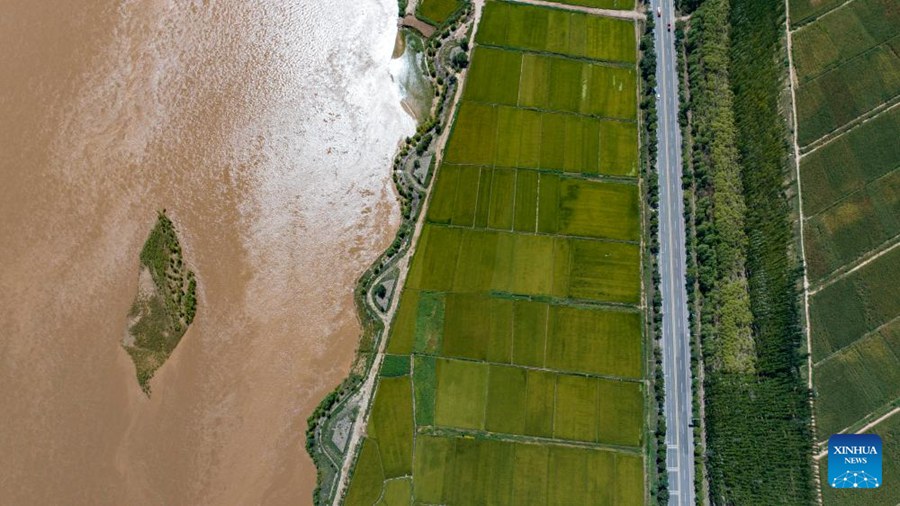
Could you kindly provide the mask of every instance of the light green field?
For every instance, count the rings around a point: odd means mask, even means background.
[[[476,39],[479,44],[568,55],[596,60],[632,63],[636,61],[637,47],[633,22],[550,8],[502,2],[486,2]]]
[[[464,98],[471,101],[531,108],[547,111],[568,112],[611,118],[634,120],[636,113],[636,70],[632,67],[611,66],[556,56],[485,47],[479,47],[474,51],[472,72],[468,78]]]
[[[530,170],[444,165],[438,178],[435,196],[429,209],[428,220],[433,223],[471,226],[477,222],[476,217],[485,212],[486,228],[524,232],[537,232],[560,235],[635,241],[639,239],[639,211],[638,190],[637,185],[585,180]]]
[[[543,8],[488,2],[461,102],[450,135],[392,323],[367,432],[347,496],[348,504],[642,504],[645,496],[645,360],[641,298],[640,199],[637,181],[638,133],[636,121],[635,27],[632,23]],[[602,1],[606,7],[632,8],[614,0]]]
[[[527,295],[548,295],[600,302],[638,304],[640,295],[639,264],[639,245],[539,235],[528,235],[480,230],[452,228],[431,225],[424,227],[419,248],[412,262],[407,286],[414,289],[447,292],[483,292],[488,291]]]
[[[594,504],[639,505],[643,500],[642,462],[638,456],[599,450],[517,443],[480,439],[433,437],[423,435],[417,448],[416,475],[424,478],[415,480],[414,489],[416,500],[426,504],[490,504],[495,505],[544,504],[584,504],[585,498]]]
[[[462,0],[420,0],[416,10],[416,16],[431,24],[438,26],[442,24],[458,9],[463,5]]]
[[[636,176],[638,158],[637,147],[637,125],[631,122],[607,121],[584,116],[536,111],[504,106],[496,106],[472,102],[462,102],[453,134],[448,144],[445,161],[449,164],[530,168],[589,174],[599,174],[617,176]]]

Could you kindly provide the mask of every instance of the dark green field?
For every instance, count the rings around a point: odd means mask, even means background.
[[[457,10],[463,5],[463,0],[420,0],[416,10],[416,15],[427,22],[434,25],[441,25]]]
[[[469,504],[643,504],[645,496],[645,357],[641,303],[641,235],[637,160],[635,37],[633,24],[552,9],[488,2],[465,89],[388,338],[387,351],[365,438],[346,499],[347,504]],[[550,19],[566,23],[553,25],[555,42],[509,28],[547,26]],[[611,64],[570,58],[566,54],[616,62]]]
[[[799,144],[806,147],[800,165],[805,220],[804,224],[807,273],[813,293],[809,298],[817,440],[824,441],[830,434],[847,429],[900,399],[900,339],[896,320],[900,313],[900,248],[896,248],[900,232],[900,144],[896,141],[900,125],[900,109],[895,104],[900,95],[900,5],[890,0],[867,0],[811,2],[800,0],[791,1],[792,24],[799,27],[793,33],[793,56],[799,84],[797,94]],[[840,497],[823,486],[826,503]],[[839,503],[851,503],[850,498],[841,496]],[[816,140],[829,134],[833,137],[824,142]]]
[[[900,414],[896,414],[866,432],[881,435],[883,447],[882,459],[883,463],[883,475],[884,487],[862,491],[856,490],[836,489],[826,486],[828,473],[827,458],[821,459],[820,472],[821,482],[823,483],[822,492],[824,504],[839,504],[845,506],[900,505],[900,488],[896,484],[896,480],[900,478]]]

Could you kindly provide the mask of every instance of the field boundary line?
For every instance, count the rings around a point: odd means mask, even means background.
[[[900,104],[900,95],[896,95],[890,99],[863,113],[843,125],[815,140],[801,147],[801,158],[808,156],[817,150],[827,145],[851,131],[876,118],[885,112],[889,111]]]
[[[559,53],[544,49],[536,49],[506,45],[496,43],[480,42],[476,46],[500,51],[521,53],[523,56],[527,54],[580,62],[601,67],[634,70],[637,62],[631,62],[619,60],[611,60],[599,59],[568,53]],[[521,77],[521,70],[523,65],[520,64],[520,79]]]
[[[869,331],[864,334],[851,343],[837,349],[833,351],[813,364],[815,368],[831,360],[836,356],[848,351],[857,346],[861,346],[865,342],[877,335],[886,327],[896,322],[900,317],[899,315]]]
[[[417,429],[416,432],[431,436],[447,438],[474,437],[478,436],[483,439],[513,443],[533,443],[548,447],[553,446],[574,448],[586,450],[598,450],[612,453],[639,456],[643,456],[643,446],[631,446],[563,439],[552,437],[534,436],[493,432],[482,429],[471,429],[455,427],[424,426]]]
[[[844,194],[820,210],[813,214],[806,217],[807,220],[817,217],[840,205],[859,193],[865,191],[871,186],[892,175],[900,169],[900,165],[894,166],[894,168],[883,174],[870,180],[864,182],[863,186],[862,186]]]
[[[633,245],[640,245],[640,240],[635,240],[614,239],[612,238],[574,235],[562,234],[553,234],[545,232],[533,232],[503,229],[485,227],[462,225],[457,225],[446,223],[427,222],[428,226],[455,229],[516,234],[530,236],[537,236],[554,238],[571,239],[605,243]],[[490,213],[490,205],[488,211]]]
[[[801,174],[801,158],[799,142],[799,119],[797,111],[796,89],[798,85],[796,70],[793,60],[793,51],[789,0],[784,0],[785,16],[784,27],[786,37],[785,41],[788,60],[788,85],[791,102],[792,141],[793,159],[796,180],[800,238],[800,254],[802,262],[803,282],[803,300],[804,322],[803,326],[807,355],[807,383],[809,392],[810,424],[811,433],[810,450],[814,452],[816,426],[813,378],[812,344],[811,339],[811,326],[809,306],[809,282],[805,242],[803,202]],[[817,504],[822,504],[821,485],[819,468],[816,460],[812,459],[811,464]]]
[[[598,121],[632,124],[637,124],[637,119],[616,118],[564,110],[556,110],[516,104],[508,104],[497,102],[492,102],[474,99],[466,99],[466,103],[471,103],[494,107],[505,107],[548,114],[555,114],[571,116],[576,116],[591,119]]]
[[[625,184],[635,186],[639,185],[637,176],[626,176],[579,172],[568,172],[562,169],[556,169],[516,166],[501,166],[473,163],[456,163],[444,163],[443,165],[449,167],[465,167],[488,168],[488,169],[499,168],[532,171],[540,174],[551,175],[572,179],[577,179],[594,182],[613,184]]]
[[[890,43],[900,37],[900,32],[887,39],[877,44],[873,45],[858,53],[848,58],[836,61],[828,65],[818,72],[804,77],[801,84],[809,83],[818,79],[818,78],[851,62],[885,46],[891,47]]]
[[[822,18],[838,10],[843,8],[849,4],[854,2],[856,0],[847,0],[841,4],[830,9],[820,14],[814,16],[810,18],[804,18],[799,26],[793,30],[789,30],[789,32],[793,33],[813,24]]]
[[[844,59],[833,62],[823,68],[822,70],[815,74],[811,74],[803,78],[801,84],[809,83],[814,81],[834,70],[836,70],[853,61],[863,57],[872,52],[882,48],[883,46],[887,46],[889,52],[892,52],[891,44],[896,38],[900,37],[900,33],[893,36],[865,49],[854,55]]]
[[[579,371],[562,370],[552,368],[545,366],[535,366],[512,363],[507,363],[453,356],[421,355],[424,356],[429,356],[438,360],[464,362],[472,364],[483,364],[487,366],[508,367],[513,367],[526,370],[539,371],[550,373],[557,375],[572,376],[624,383],[643,385],[645,379],[643,376],[639,377],[629,377]]]
[[[859,270],[880,257],[890,252],[900,244],[900,234],[896,234],[874,249],[869,251],[864,255],[857,259],[853,262],[846,264],[822,280],[809,294],[814,295],[820,291],[843,279],[849,275]],[[843,269],[850,267],[847,271]]]
[[[645,15],[635,9],[627,10],[606,9],[559,3],[551,1],[538,0],[508,0],[508,3],[522,4],[554,8],[562,10],[573,11],[598,16],[607,17],[630,20],[634,21],[647,19]]]
[[[886,413],[854,432],[854,434],[861,434],[890,418],[900,412],[900,407],[895,407]],[[827,449],[814,456],[817,461],[827,455]],[[827,440],[818,443],[820,447],[824,445],[827,448]],[[860,420],[865,420],[867,417],[872,415],[872,413],[871,412]],[[896,400],[889,402],[882,406],[889,405],[897,401]],[[846,428],[838,433],[845,433]]]

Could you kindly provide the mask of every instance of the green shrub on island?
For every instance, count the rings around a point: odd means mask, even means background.
[[[159,212],[157,222],[140,252],[141,280],[138,293],[132,306],[127,337],[123,345],[135,364],[138,381],[145,393],[150,394],[149,381],[155,372],[172,353],[196,315],[197,307],[196,291],[197,283],[194,273],[186,268],[174,225],[164,212]]]

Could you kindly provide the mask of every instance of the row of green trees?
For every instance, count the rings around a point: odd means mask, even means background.
[[[694,191],[694,240],[688,247],[696,262],[689,271],[688,285],[699,287],[700,317],[699,326],[705,364],[706,467],[711,501],[716,504],[808,503],[812,500],[809,395],[799,371],[804,358],[798,351],[801,340],[798,306],[798,261],[794,253],[789,200],[783,188],[788,166],[785,122],[777,108],[785,83],[782,63],[783,3],[773,0],[705,0],[693,13],[685,44],[690,87],[690,125],[692,177],[687,177],[686,186]]]
[[[658,119],[656,107],[655,90],[657,85],[656,74],[656,56],[653,31],[655,26],[654,18],[650,15],[645,23],[639,47],[641,52],[640,69],[642,81],[640,103],[643,137],[641,156],[647,230],[646,234],[649,252],[647,262],[651,276],[648,290],[650,330],[652,338],[654,365],[653,390],[656,409],[654,435],[651,450],[655,458],[656,467],[653,473],[651,497],[659,505],[668,505],[669,497],[665,438],[666,432],[666,424],[664,407],[665,395],[660,342],[662,335],[662,318],[659,268],[658,263],[659,240],[658,235],[659,220],[658,215],[659,191],[658,185],[657,156],[658,149],[657,138]]]

